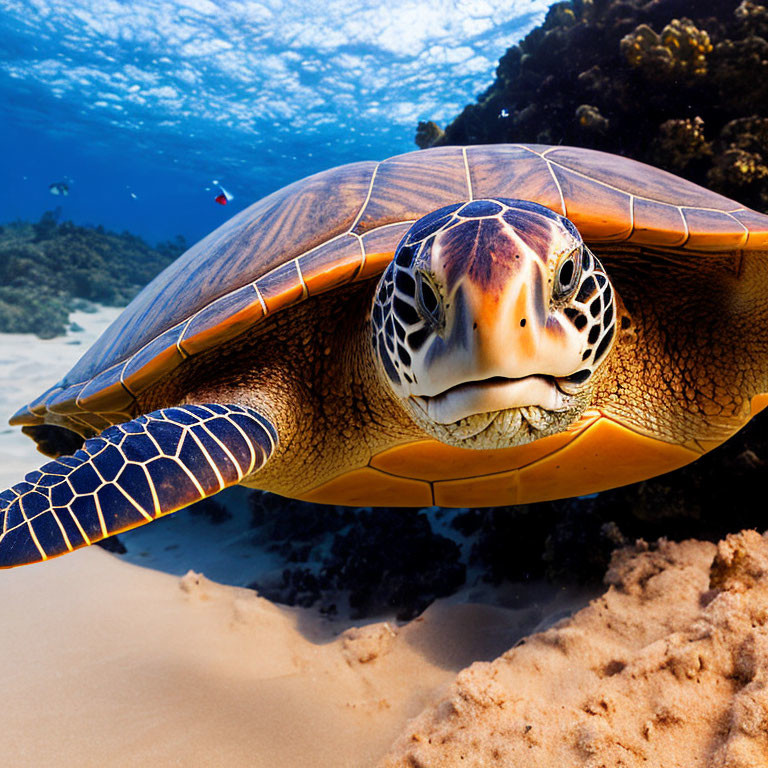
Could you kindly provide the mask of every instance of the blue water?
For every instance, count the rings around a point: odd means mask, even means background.
[[[387,1],[337,0],[295,2],[231,0],[0,0],[0,224],[18,217],[32,219],[60,204],[64,218],[137,233],[153,241],[182,234],[192,242],[259,197],[312,172],[359,159],[378,159],[414,149],[413,137],[420,118],[445,123],[492,81],[498,57],[544,16],[546,0]],[[220,181],[235,197],[227,207],[214,204],[213,180]],[[50,196],[49,184],[68,179],[70,196]]]

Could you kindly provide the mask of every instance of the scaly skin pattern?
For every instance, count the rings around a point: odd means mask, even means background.
[[[99,437],[88,439],[79,451],[51,462],[26,476],[25,480],[0,494],[0,568],[46,560],[165,515],[237,483],[257,471],[268,460],[278,440],[273,426],[257,413],[237,405],[206,404],[176,407],[148,414],[105,430]]]
[[[690,254],[638,247],[605,246],[596,250],[623,304],[619,319],[618,337],[608,368],[594,395],[592,405],[638,432],[670,443],[694,445],[707,450],[736,432],[750,418],[750,400],[768,389],[768,252],[745,252]]]

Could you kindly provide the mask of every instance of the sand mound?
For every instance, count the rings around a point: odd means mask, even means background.
[[[0,582],[2,678],[4,709],[3,761],[13,766],[269,766],[273,768],[500,766],[752,768],[768,765],[768,539],[747,531],[716,545],[694,541],[637,546],[617,553],[607,577],[609,590],[573,617],[515,644],[530,611],[438,601],[421,617],[403,626],[383,622],[352,628],[326,622],[310,611],[277,607],[248,590],[220,585],[192,572],[181,579],[127,564],[96,547],[38,566],[3,573]]]
[[[768,539],[748,530],[716,545],[694,541],[677,544],[663,542],[651,549],[643,545],[617,552],[607,576],[609,591],[570,619],[527,640],[491,663],[476,663],[459,674],[448,695],[409,724],[382,765],[413,768],[449,766],[623,766],[750,768],[768,764]]]
[[[314,611],[276,606],[250,590],[217,584],[193,572],[181,578],[128,564],[95,546],[52,561],[0,573],[0,679],[4,708],[1,764],[21,768],[56,765],[65,768],[152,766],[280,768],[358,768],[375,764],[407,721],[435,701],[459,671],[476,659],[493,659],[514,643],[529,624],[530,611],[441,602],[404,627],[386,621],[357,627],[324,620]]]

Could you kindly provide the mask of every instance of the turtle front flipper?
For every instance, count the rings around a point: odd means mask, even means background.
[[[27,475],[24,481],[0,493],[0,567],[11,567],[45,560],[154,520],[235,484],[262,468],[277,445],[277,432],[268,420],[251,408],[235,405],[207,404],[178,406],[154,412],[109,428],[87,442],[71,456],[62,456]]]

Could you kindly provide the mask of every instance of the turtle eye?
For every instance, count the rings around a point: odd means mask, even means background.
[[[565,298],[572,293],[578,284],[581,271],[581,262],[579,251],[574,251],[561,261],[556,274],[554,283],[553,294],[554,298],[558,300]]]
[[[417,292],[419,307],[424,317],[435,324],[439,324],[442,320],[442,315],[440,302],[436,290],[427,276],[421,272],[417,272],[417,280],[418,292]]]

